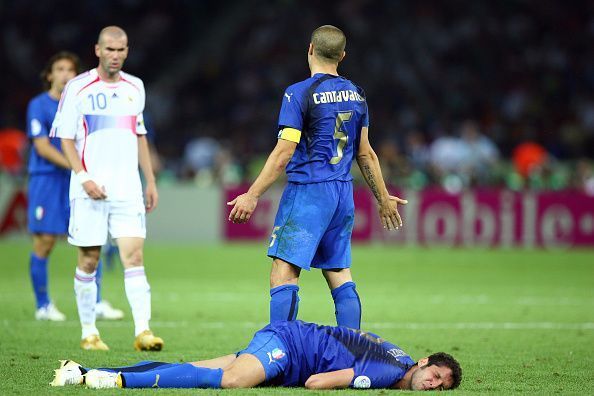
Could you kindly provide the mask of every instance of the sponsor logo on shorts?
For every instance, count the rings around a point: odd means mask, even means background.
[[[269,364],[271,364],[281,359],[287,355],[281,350],[282,349],[276,348],[271,351],[272,352],[267,352],[267,354],[269,358]]]

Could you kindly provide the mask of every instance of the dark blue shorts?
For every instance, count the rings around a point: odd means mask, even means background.
[[[286,370],[287,366],[290,362],[286,346],[274,331],[265,328],[256,332],[248,347],[237,353],[237,356],[244,354],[250,354],[255,356],[262,364],[266,374],[266,381],[270,381]]]
[[[67,233],[69,220],[69,186],[70,178],[68,174],[61,173],[52,173],[48,174],[34,174],[29,176],[28,193],[28,228],[31,233],[42,233],[63,235]]]
[[[332,181],[328,182],[305,184],[289,183],[282,196],[269,243],[268,256],[274,258],[278,258],[307,270],[311,267],[323,269],[332,269],[351,268],[351,237],[354,221],[354,206],[352,182]]]

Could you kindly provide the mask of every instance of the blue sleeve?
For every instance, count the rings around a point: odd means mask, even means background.
[[[281,108],[279,116],[278,126],[280,130],[284,127],[288,127],[303,131],[303,126],[305,117],[307,110],[307,100],[306,95],[298,86],[294,85],[286,89],[283,96]]]
[[[405,375],[405,371],[400,368],[388,363],[365,359],[355,361],[353,381],[352,379],[351,386],[353,388],[371,388],[375,389],[388,388],[392,386]]]
[[[49,129],[46,122],[42,106],[40,101],[35,99],[30,101],[28,106],[27,113],[27,136],[30,138],[45,137],[49,137]]]
[[[364,111],[362,127],[369,127],[369,114],[367,102],[366,100],[364,103]]]

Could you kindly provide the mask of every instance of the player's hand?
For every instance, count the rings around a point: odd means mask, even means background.
[[[100,187],[100,186],[96,184],[93,180],[89,180],[83,183],[82,182],[82,186],[85,191],[90,198],[96,200],[102,200],[107,198],[107,196],[104,185]]]
[[[408,203],[408,201],[395,196],[389,195],[387,200],[383,201],[378,204],[378,210],[380,218],[382,222],[383,227],[389,230],[396,230],[403,226],[402,220],[397,208],[398,204],[404,205]]]
[[[147,213],[151,212],[157,207],[159,196],[158,198],[158,193],[156,183],[154,181],[146,183],[145,198],[145,206]]]
[[[228,219],[234,223],[246,223],[250,218],[257,206],[258,199],[249,193],[245,193],[238,196],[226,204],[233,207],[229,215]]]

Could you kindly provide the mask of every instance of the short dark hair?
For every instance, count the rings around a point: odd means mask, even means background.
[[[65,59],[71,61],[74,66],[76,74],[80,74],[80,61],[78,56],[68,51],[60,51],[52,56],[48,61],[43,69],[40,74],[41,79],[43,84],[44,90],[48,90],[51,88],[51,84],[48,80],[48,76],[51,74],[52,70],[54,64],[59,61]]]
[[[315,55],[328,62],[337,63],[341,60],[343,54],[346,46],[346,35],[338,28],[331,25],[324,25],[314,30],[311,37],[311,42],[313,45]]]
[[[435,365],[441,367],[447,367],[451,369],[452,373],[452,379],[453,381],[451,389],[455,389],[460,385],[462,377],[462,370],[458,362],[450,355],[446,353],[442,352],[438,352],[433,354],[428,357],[428,361],[427,366]]]

